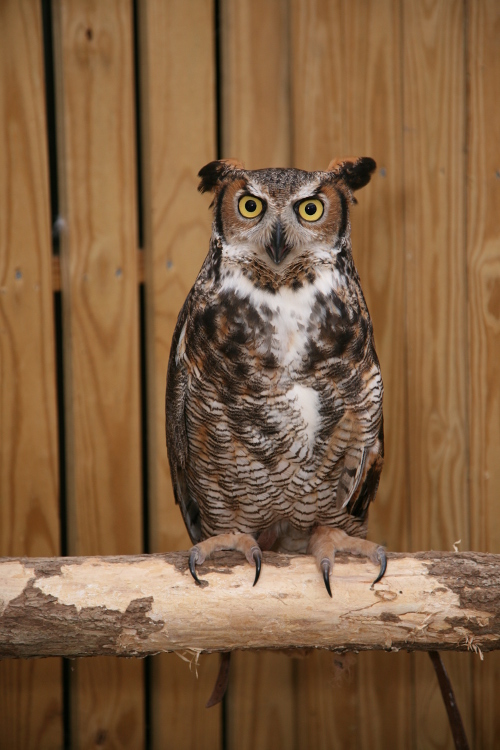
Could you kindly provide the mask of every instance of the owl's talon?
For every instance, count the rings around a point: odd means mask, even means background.
[[[260,549],[255,548],[252,555],[255,562],[256,572],[254,581],[253,586],[255,586],[259,580],[261,569],[262,555]]]
[[[377,556],[380,562],[380,570],[378,575],[371,585],[370,589],[373,589],[374,585],[380,581],[384,575],[386,571],[387,565],[387,560],[385,551],[383,547],[379,547],[377,550]]]
[[[326,559],[321,562],[321,567],[323,574],[323,578],[325,585],[327,591],[331,599],[332,595],[329,576],[330,577],[331,568],[329,560]]]
[[[201,585],[201,582],[197,575],[196,570],[196,563],[198,559],[198,552],[196,548],[193,548],[190,553],[189,560],[189,569],[191,574],[197,585]]]

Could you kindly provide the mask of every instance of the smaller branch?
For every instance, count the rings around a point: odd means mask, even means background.
[[[429,655],[433,664],[438,680],[448,717],[453,738],[456,750],[469,750],[469,745],[460,712],[457,705],[452,685],[439,652],[430,650]]]
[[[254,569],[236,553],[219,553],[197,569],[203,586],[196,586],[188,570],[188,552],[150,556],[10,559],[0,559],[0,657],[88,656],[103,655],[143,656],[163,651],[230,651],[236,649],[267,649],[320,648],[335,650],[474,650],[479,653],[500,648],[500,556],[475,553],[445,553],[389,554],[387,572],[371,591],[375,568],[368,560],[338,555],[331,578],[332,598],[327,595],[321,575],[311,557],[282,555],[264,552],[261,579],[253,588]]]

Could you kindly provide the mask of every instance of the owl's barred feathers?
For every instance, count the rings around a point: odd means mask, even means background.
[[[238,161],[213,161],[200,171],[200,192],[214,191],[214,222],[209,252],[198,277],[180,313],[172,343],[167,382],[167,443],[175,495],[193,542],[230,530],[256,535],[279,523],[282,532],[281,549],[304,551],[311,532],[317,526],[337,527],[352,535],[365,536],[368,506],[376,495],[383,459],[382,381],[373,339],[372,325],[352,257],[350,245],[349,204],[354,201],[353,192],[367,184],[376,164],[371,158],[333,162],[325,173],[291,169],[245,170]],[[320,200],[324,212],[317,221],[303,221],[297,210],[301,202]],[[258,199],[264,208],[256,218],[245,219],[237,209],[243,196]]]

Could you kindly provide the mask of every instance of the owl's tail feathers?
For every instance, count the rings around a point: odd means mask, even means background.
[[[189,563],[189,567],[191,574],[198,585],[202,585],[196,571],[196,566],[201,564],[210,557],[213,552],[223,550],[236,550],[242,552],[245,556],[249,563],[255,565],[256,571],[255,577],[253,585],[255,586],[260,577],[262,558],[262,553],[260,548],[254,537],[249,534],[234,532],[214,536],[196,544],[190,549]]]
[[[356,555],[367,557],[375,564],[380,566],[379,572],[371,587],[381,580],[387,568],[387,560],[384,548],[374,543],[358,537],[350,536],[340,529],[322,526],[318,526],[311,536],[308,550],[316,559],[319,569],[322,573],[326,589],[330,597],[332,597],[330,578],[334,563],[336,551],[344,551]]]
[[[222,652],[220,655],[220,662],[218,675],[211,695],[206,704],[206,708],[209,708],[221,702],[226,692],[229,679],[229,672],[231,652]]]

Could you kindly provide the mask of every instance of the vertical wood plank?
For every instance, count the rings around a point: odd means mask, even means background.
[[[409,542],[409,515],[406,480],[405,304],[402,199],[403,171],[402,167],[401,20],[399,3],[388,0],[384,2],[320,2],[293,3],[292,38],[292,84],[295,133],[293,148],[295,165],[308,169],[324,169],[334,155],[368,155],[374,157],[379,167],[370,186],[361,192],[351,215],[354,256],[372,317],[385,386],[384,408],[386,447],[386,462],[377,499],[370,512],[369,537],[387,545],[389,549],[405,549]],[[323,723],[324,731],[331,731],[331,742],[342,747],[372,747],[405,746],[410,742],[410,662],[407,655],[360,654],[353,663],[351,683],[343,687],[343,694],[350,692],[350,701],[344,706],[345,696],[331,702],[340,708],[333,723],[325,715]],[[381,675],[392,684],[391,695],[398,695],[398,711],[393,711],[393,700],[381,684]],[[308,683],[318,694],[316,705],[321,705],[322,683],[319,675]],[[310,715],[304,711],[303,720],[307,727]],[[343,725],[346,735],[338,734]],[[317,655],[318,662],[326,656]]]
[[[142,146],[144,189],[148,394],[148,437],[150,505],[148,532],[151,552],[190,548],[190,543],[179,508],[175,504],[170,480],[165,442],[165,382],[171,339],[179,311],[208,251],[211,222],[207,199],[197,194],[198,170],[216,156],[216,113],[214,15],[213,0],[149,0],[139,4]],[[151,736],[153,748],[205,747],[218,749],[221,744],[221,706],[206,710],[205,705],[214,685],[218,669],[218,655],[202,656],[198,680],[194,671],[173,653],[152,658]]]
[[[500,8],[496,0],[482,0],[468,4],[468,69],[469,91],[468,114],[467,248],[468,254],[470,448],[471,549],[497,553],[500,548],[500,517],[498,499],[500,492],[500,323],[500,229],[498,223],[498,207],[500,203]],[[472,746],[480,748],[494,747],[500,735],[500,715],[498,709],[498,687],[500,683],[500,652],[486,655],[483,663],[476,658],[473,663],[475,737],[470,739]]]
[[[276,653],[267,653],[233,652],[231,659],[230,679],[227,696],[227,724],[226,728],[227,746],[236,750],[250,750],[254,748],[265,750],[287,750],[294,747],[295,737],[295,726],[293,708],[295,699],[294,682],[294,662],[288,655]]]
[[[271,3],[261,0],[222,0],[220,7],[221,78],[222,108],[221,116],[222,156],[239,158],[249,169],[290,166],[292,131],[290,115],[289,76],[289,0]],[[231,660],[231,672],[227,702],[227,747],[242,750],[255,747],[289,748],[293,746],[294,723],[293,718],[294,696],[292,677],[292,663],[288,657],[264,652],[252,653],[233,653]]]
[[[61,245],[61,281],[62,285],[68,477],[68,546],[71,554],[120,554],[141,552],[141,471],[138,324],[137,235],[133,65],[132,7],[130,0],[71,1],[55,2],[55,47],[61,198],[61,214],[65,225]],[[139,661],[100,658],[76,661],[71,677],[71,718],[72,748],[102,747],[143,748],[144,731],[143,664]]]
[[[356,655],[349,654],[344,657],[335,654],[318,651],[308,656],[301,662],[296,662],[296,712],[295,716],[296,736],[296,747],[302,750],[315,747],[319,750],[353,750],[359,747],[359,733],[357,682],[358,674]]]
[[[155,750],[176,750],[180,748],[220,750],[222,746],[222,727],[221,704],[206,710],[205,705],[216,682],[219,664],[217,654],[201,655],[197,665],[195,655],[186,653],[184,662],[177,654],[171,653],[153,657],[152,666],[152,682],[150,714],[151,718],[151,747]]]
[[[38,0],[9,0],[0,4],[0,205],[0,552],[4,556],[52,556],[60,553],[59,532],[59,479],[57,437],[55,355],[51,259],[51,242],[41,14]],[[62,746],[62,710],[61,665],[59,658],[25,662],[1,662],[0,667],[0,745],[15,750],[48,749]]]
[[[404,144],[406,241],[409,419],[408,440],[410,460],[411,544],[413,549],[451,549],[454,541],[462,539],[462,550],[470,545],[467,481],[468,446],[467,403],[467,340],[465,264],[465,171],[464,167],[465,139],[464,9],[462,0],[434,0],[429,2],[403,4],[404,66]],[[437,682],[427,655],[418,653],[415,659],[416,681],[415,734],[417,747],[452,748],[452,739]],[[469,738],[471,734],[471,684],[470,659],[466,654],[446,655],[446,660]]]
[[[280,0],[270,3],[265,0],[220,0],[221,79],[222,111],[221,124],[223,157],[239,158],[249,169],[291,166],[291,150],[292,126],[290,115],[289,74],[289,0]]]
[[[341,40],[343,11],[342,0],[324,3],[319,0],[307,0],[303,2],[291,0],[291,36],[290,41],[292,118],[294,125],[292,148],[292,162],[295,167],[310,170],[325,169],[334,155],[342,156],[345,152],[343,118],[343,103],[347,94],[347,82],[344,75],[343,47]]]

